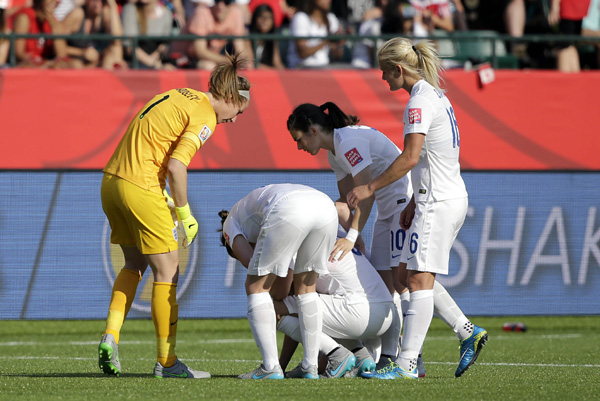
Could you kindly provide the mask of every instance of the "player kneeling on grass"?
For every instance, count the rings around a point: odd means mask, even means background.
[[[278,360],[276,329],[276,319],[273,301],[269,293],[277,277],[286,277],[292,258],[296,255],[293,279],[297,302],[304,356],[297,372],[298,378],[318,379],[318,357],[323,318],[316,287],[317,275],[327,273],[326,263],[335,241],[338,221],[336,209],[332,200],[325,194],[310,187],[296,184],[275,184],[255,189],[235,204],[223,222],[222,240],[231,256],[239,260],[249,270],[245,285],[248,298],[248,320],[254,337],[262,355],[263,363],[256,370],[238,377],[244,379],[283,379],[284,375]]]
[[[327,365],[324,371],[324,377],[359,376],[364,372],[374,371],[376,365],[371,353],[364,345],[363,341],[380,338],[383,349],[396,349],[398,345],[398,332],[391,329],[394,311],[393,299],[381,277],[368,260],[358,249],[354,249],[340,260],[327,263],[329,274],[320,276],[317,282],[317,289],[323,309],[323,331],[321,337],[321,353],[327,356]],[[294,315],[296,311],[296,301],[294,296],[287,296],[281,301],[275,301],[275,310],[280,318],[277,328],[295,342],[302,342],[298,334],[299,322]],[[284,344],[280,361],[283,367],[287,363],[293,351],[284,348],[293,343],[287,339]],[[355,369],[349,369],[351,357],[353,352],[356,360]],[[340,230],[339,237],[344,238],[346,233]],[[350,372],[344,374],[345,369]]]
[[[183,247],[189,246],[196,237],[199,225],[191,212],[187,195],[187,167],[194,155],[211,136],[217,124],[232,122],[248,107],[250,98],[250,84],[246,78],[237,75],[237,68],[242,62],[234,55],[230,63],[217,66],[210,75],[208,93],[186,88],[174,89],[156,96],[137,113],[104,170],[101,192],[102,205],[111,227],[111,243],[120,244],[126,263],[114,282],[105,331],[98,348],[100,369],[106,374],[119,376],[121,372],[118,349],[120,331],[135,296],[138,285],[149,264],[154,276],[151,302],[152,316],[156,331],[157,359],[153,375],[158,378],[209,378],[209,373],[190,369],[176,357],[175,351],[178,311],[176,295],[179,267],[178,241],[177,230],[164,191],[168,177],[177,217],[184,236]]]

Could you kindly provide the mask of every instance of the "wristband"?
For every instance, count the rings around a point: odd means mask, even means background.
[[[181,207],[176,207],[176,211],[177,215],[180,220],[183,220],[191,216],[191,212],[190,210],[189,203],[188,202],[185,206]]]
[[[353,228],[350,228],[345,238],[346,239],[353,243],[355,243],[358,237],[359,233],[359,231]]]

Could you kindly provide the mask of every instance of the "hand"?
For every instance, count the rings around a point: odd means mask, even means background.
[[[171,197],[166,189],[167,188],[163,189],[163,196],[164,196],[167,203],[168,208],[172,211],[176,210],[175,209],[175,204],[173,198]]]
[[[348,204],[353,208],[358,207],[359,202],[372,196],[374,192],[369,189],[368,185],[361,185],[356,187],[349,192],[346,197]]]
[[[96,48],[92,47],[94,46],[89,46],[83,50],[82,55],[83,59],[89,63],[95,65],[97,65],[100,59],[100,55]]]
[[[198,230],[198,223],[196,219],[191,215],[189,204],[184,205],[186,206],[180,207],[176,207],[176,212],[179,222],[179,224],[184,235],[183,246],[184,248],[188,248],[197,236]]]
[[[336,242],[328,260],[329,262],[333,262],[341,260],[350,252],[354,246],[354,243],[347,239],[343,238],[338,238]]]
[[[407,230],[409,229],[412,223],[415,213],[415,211],[416,205],[412,199],[409,203],[401,213],[399,222],[402,229]]]

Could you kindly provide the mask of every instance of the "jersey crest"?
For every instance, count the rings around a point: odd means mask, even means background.
[[[352,167],[356,166],[356,165],[364,160],[356,148],[352,148],[352,149],[345,153],[345,156],[348,161]]]
[[[408,114],[408,116],[409,124],[420,124],[421,122],[421,108],[412,108],[414,109],[409,109]]]
[[[212,134],[212,132],[210,128],[206,125],[204,125],[204,126],[198,135],[199,138],[202,142],[203,144]]]

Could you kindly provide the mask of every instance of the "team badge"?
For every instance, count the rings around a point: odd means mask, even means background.
[[[356,148],[354,148],[349,151],[345,153],[345,156],[348,161],[352,167],[356,166],[356,165],[364,160]]]
[[[212,134],[212,132],[210,128],[206,125],[204,125],[204,126],[198,135],[199,138],[202,142],[203,144]]]
[[[408,114],[409,124],[420,124],[421,122],[421,108],[415,108],[413,109],[409,109]]]

